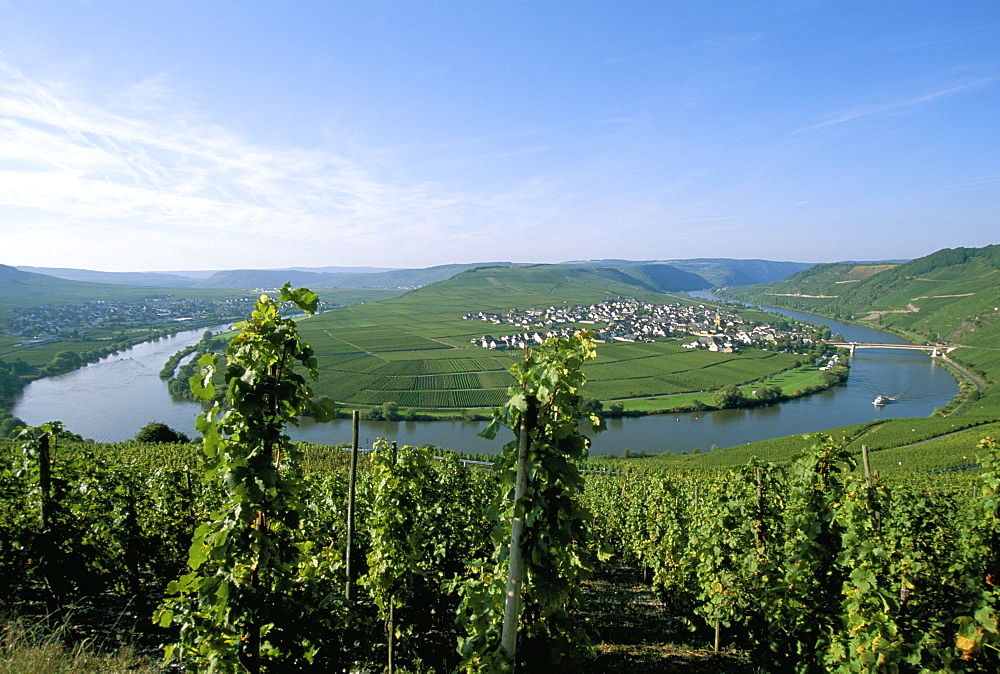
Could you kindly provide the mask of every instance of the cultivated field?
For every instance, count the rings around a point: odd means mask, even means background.
[[[518,351],[487,350],[469,342],[486,334],[507,334],[527,329],[461,318],[466,313],[483,311],[502,313],[514,308],[585,305],[626,296],[658,303],[681,302],[683,297],[654,293],[624,282],[618,271],[546,266],[532,269],[490,268],[465,272],[447,281],[414,290],[401,297],[372,304],[360,304],[300,321],[301,335],[314,347],[322,376],[314,388],[317,394],[355,408],[395,403],[401,408],[443,413],[500,405],[513,381],[507,370],[520,356]],[[762,380],[791,368],[800,357],[755,349],[733,354],[683,349],[680,340],[661,340],[655,343],[599,343],[597,361],[584,367],[588,382],[585,394],[604,401],[629,400],[628,409],[666,409],[698,399],[711,404],[713,392],[722,386]],[[794,389],[819,382],[819,373],[815,371],[799,376]]]

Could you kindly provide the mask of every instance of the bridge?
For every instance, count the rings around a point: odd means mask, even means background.
[[[840,342],[828,341],[825,343],[831,346],[849,348],[852,356],[857,348],[881,348],[896,349],[919,350],[928,351],[932,357],[937,357],[943,354],[949,353],[958,347],[954,345],[939,344],[927,345],[905,344],[869,343],[859,342]]]

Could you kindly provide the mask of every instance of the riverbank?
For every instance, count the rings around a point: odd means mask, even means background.
[[[0,438],[14,437],[26,423],[14,414],[14,408],[23,391],[34,382],[63,375],[77,371],[145,343],[154,342],[188,332],[195,332],[215,323],[207,321],[196,321],[182,325],[159,327],[155,330],[121,338],[114,341],[110,339],[81,343],[92,348],[77,350],[68,347],[79,346],[78,342],[68,341],[47,342],[46,346],[51,350],[59,348],[45,365],[35,365],[21,360],[20,355],[13,363],[0,360]]]
[[[959,391],[953,400],[934,413],[944,415],[954,415],[966,413],[979,413],[987,408],[982,405],[976,405],[998,378],[996,374],[995,359],[987,359],[988,363],[981,368],[976,365],[961,361],[959,356],[952,353],[942,353],[937,359],[955,378]],[[883,325],[881,316],[869,314],[860,318],[834,318],[822,312],[822,306],[813,307],[814,314],[808,314],[827,321],[833,321],[856,326],[863,329],[876,331],[871,321],[878,320],[877,331],[886,334],[890,334],[910,344],[934,344],[954,326],[935,326],[936,333],[930,334],[893,325]],[[749,306],[760,306],[753,301],[718,296],[707,293],[694,293],[693,296],[703,296],[726,302]],[[781,314],[798,315],[805,313],[797,310],[777,307],[772,307]],[[973,353],[980,347],[964,345],[955,346]],[[993,402],[989,407],[1000,416],[1000,403]],[[995,364],[991,370],[989,363]],[[712,292],[725,292],[717,289]]]
[[[698,448],[726,447],[889,417],[925,417],[954,398],[957,389],[953,375],[922,353],[871,351],[854,357],[847,382],[779,405],[616,418],[605,403],[607,432],[592,434],[592,454],[626,452],[690,452]],[[198,435],[194,421],[203,408],[198,403],[172,399],[159,375],[168,358],[182,348],[199,340],[203,331],[193,331],[187,338],[175,337],[144,345],[95,365],[62,376],[36,381],[27,389],[15,408],[19,417],[32,426],[59,418],[71,431],[100,442],[130,440],[147,422],[158,421],[193,438]],[[361,441],[368,446],[379,436],[414,446],[427,444],[473,453],[498,453],[505,440],[488,441],[478,436],[492,410],[484,407],[461,418],[439,419],[432,423],[407,419],[409,410],[395,407],[396,421],[363,420]],[[344,418],[320,425],[307,418],[289,431],[294,439],[319,444],[337,444],[351,441],[351,420]],[[878,395],[896,393],[901,400],[879,411],[870,402]],[[793,370],[776,376],[788,378],[782,389],[806,388]],[[887,336],[873,332],[847,337],[861,341],[885,341]],[[747,396],[764,385],[760,382],[740,387]],[[714,405],[713,394],[693,394],[707,405]],[[646,401],[661,410],[677,405]],[[834,332],[852,331],[853,327],[834,325]]]

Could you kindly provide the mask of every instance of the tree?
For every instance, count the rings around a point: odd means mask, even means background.
[[[21,429],[27,426],[24,421],[16,417],[4,414],[0,414],[0,438],[14,438],[20,433]]]
[[[176,431],[163,423],[154,421],[149,423],[140,430],[135,437],[135,442],[158,443],[181,443],[185,444],[190,442],[190,438],[184,433]]]
[[[770,404],[780,402],[784,399],[781,387],[773,385],[760,387],[756,393],[757,400],[762,404]]]
[[[730,408],[737,408],[745,405],[746,399],[742,391],[735,385],[727,385],[716,392],[714,399],[715,406],[721,409]]]
[[[599,415],[603,408],[603,403],[598,399],[587,396],[581,396],[580,407],[581,412],[587,415]]]
[[[838,365],[822,373],[821,378],[825,386],[832,386],[847,380],[849,373],[848,368]]]
[[[45,372],[50,375],[59,374],[71,371],[78,368],[83,364],[78,353],[71,350],[65,350],[57,353],[49,363],[45,367]]]
[[[386,401],[381,407],[381,414],[383,419],[387,421],[395,421],[400,419],[399,408],[398,403],[391,401]]]

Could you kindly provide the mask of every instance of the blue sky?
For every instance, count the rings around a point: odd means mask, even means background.
[[[823,2],[706,1],[618,2],[301,2],[0,0],[0,263],[119,271],[307,266],[421,267],[455,262],[730,257],[814,262],[918,257],[942,248],[1000,243],[1000,3],[990,0]]]

